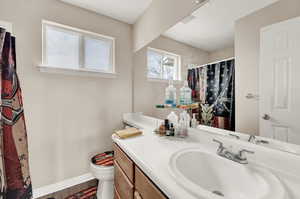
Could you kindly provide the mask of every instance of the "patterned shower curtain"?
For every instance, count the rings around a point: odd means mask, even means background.
[[[0,51],[1,91],[1,140],[0,151],[1,155],[0,166],[0,185],[1,191],[0,199],[28,199],[32,198],[32,191],[31,180],[29,172],[28,153],[28,148],[27,137],[23,107],[21,91],[16,69],[15,37],[12,37],[10,33],[6,32],[5,29],[0,28]]]
[[[214,64],[213,64],[198,68],[190,69],[188,72],[188,78],[190,87],[193,91],[195,97],[196,95],[197,99],[195,100],[200,102],[202,107],[200,115],[200,120],[202,124],[225,129],[231,130],[235,131],[235,92],[234,87],[235,79],[235,73],[234,60],[229,60]]]

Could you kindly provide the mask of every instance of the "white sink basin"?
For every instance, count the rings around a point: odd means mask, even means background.
[[[213,153],[211,153],[201,149],[186,149],[176,153],[171,157],[169,166],[172,175],[175,179],[177,183],[184,187],[188,191],[198,197],[209,199],[287,199],[285,190],[279,180],[271,173],[267,170],[249,163],[248,165],[242,165],[227,159],[220,157]]]

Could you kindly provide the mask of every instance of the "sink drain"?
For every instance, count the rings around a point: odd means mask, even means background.
[[[224,197],[224,194],[222,192],[218,191],[212,191],[212,193],[216,194],[216,195]]]

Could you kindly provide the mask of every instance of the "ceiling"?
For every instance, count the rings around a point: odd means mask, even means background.
[[[200,8],[191,15],[196,17],[189,17],[189,19],[184,20],[186,23],[180,22],[167,31],[164,35],[175,40],[182,42],[201,49],[210,52],[233,46],[234,44],[234,22],[238,19],[252,13],[273,3],[278,0],[209,0],[211,1]]]
[[[61,0],[61,1],[90,10],[96,12],[100,14],[105,15],[124,22],[131,24],[135,23],[141,14],[145,11],[152,1],[153,0]]]

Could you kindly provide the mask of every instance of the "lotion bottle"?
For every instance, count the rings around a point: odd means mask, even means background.
[[[191,121],[191,127],[193,128],[197,128],[198,122],[196,118],[196,114],[194,112],[193,117]]]

